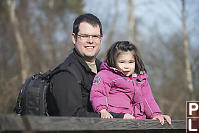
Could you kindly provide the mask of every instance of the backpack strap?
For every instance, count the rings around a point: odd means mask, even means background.
[[[82,75],[80,74],[80,70],[79,69],[75,67],[76,68],[72,67],[68,67],[67,69],[72,73],[73,76],[74,74],[75,79],[76,77],[77,83],[81,84],[83,79]]]

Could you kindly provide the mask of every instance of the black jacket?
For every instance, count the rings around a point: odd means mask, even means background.
[[[75,48],[72,53],[67,57],[65,61],[56,68],[57,69],[65,69],[66,71],[58,73],[59,74],[54,75],[52,79],[51,80],[52,89],[51,90],[51,95],[48,99],[48,110],[50,115],[55,116],[71,116],[92,117],[99,117],[99,114],[93,112],[92,106],[89,99],[90,99],[90,91],[95,74],[96,73],[93,73],[84,60],[76,50]],[[96,60],[97,70],[99,71],[100,66],[101,62],[97,59]]]

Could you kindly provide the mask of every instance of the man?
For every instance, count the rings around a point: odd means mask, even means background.
[[[53,76],[52,80],[52,89],[51,91],[52,97],[48,98],[48,109],[50,115],[59,116],[70,116],[95,117],[99,117],[99,114],[93,112],[91,104],[89,100],[90,95],[90,91],[92,84],[93,79],[95,75],[99,70],[100,64],[101,63],[96,57],[100,49],[101,44],[103,35],[102,30],[102,26],[100,20],[95,16],[91,14],[83,14],[76,18],[73,24],[72,42],[74,43],[73,53],[70,54],[63,63],[59,65],[56,69],[65,69],[66,71],[61,72]]]

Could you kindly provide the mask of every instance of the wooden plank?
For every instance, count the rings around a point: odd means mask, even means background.
[[[34,133],[38,132],[42,133],[43,132],[83,132],[108,133],[112,132],[125,133],[131,132],[136,133],[156,133],[154,132],[163,133],[178,133],[185,132],[186,130],[186,124],[185,120],[173,120],[172,122],[172,126],[168,125],[166,122],[162,127],[157,120],[135,120],[113,119],[106,119],[94,118],[72,117],[49,117],[29,116],[25,116],[21,117],[16,115],[0,115],[0,133],[13,132],[34,132]]]
[[[6,132],[13,131],[24,131],[25,129],[22,118],[20,116],[14,115],[0,115],[0,132],[3,132],[8,131]]]
[[[105,119],[95,118],[65,117],[44,117],[30,116],[26,116],[27,120],[29,121],[31,126],[30,128],[35,131],[139,131],[146,131],[150,132],[154,131],[175,132],[179,131],[184,132],[186,131],[186,122],[183,120],[173,120],[172,122],[172,126],[168,125],[166,122],[162,127],[157,120],[134,120],[114,119]]]

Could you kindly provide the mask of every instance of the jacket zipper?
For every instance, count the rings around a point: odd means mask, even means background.
[[[106,105],[108,108],[108,103],[107,98],[106,96]]]

